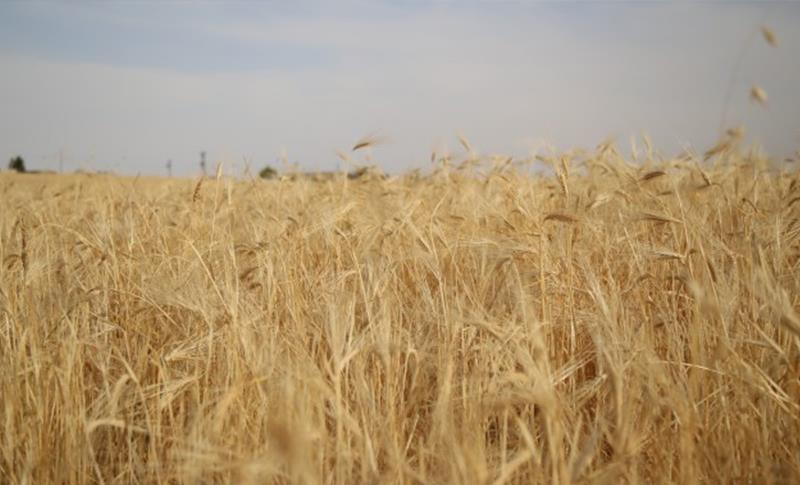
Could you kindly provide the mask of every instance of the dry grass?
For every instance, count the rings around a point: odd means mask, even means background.
[[[661,163],[625,164],[610,143],[597,153],[554,158],[554,177],[525,175],[506,162],[481,175],[444,164],[435,175],[324,181],[145,180],[95,176],[0,176],[0,424],[0,483],[519,483],[622,482],[797,483],[800,478],[800,198],[798,174],[766,170],[766,161],[725,146],[704,162],[689,157]]]

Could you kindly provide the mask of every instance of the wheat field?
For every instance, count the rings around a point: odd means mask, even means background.
[[[705,155],[661,160],[653,154],[626,161],[611,145],[542,158],[547,170],[530,170],[509,162],[440,163],[432,174],[386,177],[263,180],[126,178],[107,175],[0,175],[0,455],[0,483],[488,483],[799,483],[800,468],[800,176],[752,150],[733,150],[726,144]]]

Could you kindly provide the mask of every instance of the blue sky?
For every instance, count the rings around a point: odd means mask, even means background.
[[[335,154],[366,134],[378,133],[389,140],[372,151],[374,162],[393,172],[426,165],[431,149],[459,151],[456,133],[464,134],[480,153],[503,153],[522,157],[550,145],[557,148],[590,147],[610,135],[626,146],[630,136],[647,133],[668,156],[689,145],[700,151],[713,143],[719,132],[726,88],[741,51],[745,52],[728,109],[727,125],[745,124],[750,136],[780,158],[800,148],[800,3],[631,2],[551,3],[516,1],[385,2],[112,2],[0,2],[0,157],[22,154],[33,168],[57,168],[60,153],[66,169],[89,168],[127,173],[164,173],[165,160],[172,159],[176,174],[195,174],[200,150],[208,151],[210,162],[223,161],[231,172],[241,171],[246,158],[256,169],[283,157],[307,169],[335,169],[340,165]],[[770,97],[766,108],[751,103],[746,96],[752,83],[761,85]],[[771,48],[753,33],[767,23],[779,37],[779,48]]]

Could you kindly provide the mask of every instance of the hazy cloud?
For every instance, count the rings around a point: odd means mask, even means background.
[[[800,68],[795,60],[800,42],[800,8],[794,4],[758,5],[690,4],[586,4],[565,6],[519,3],[396,3],[338,5],[304,4],[280,7],[267,4],[3,4],[0,8],[0,102],[5,110],[0,122],[0,155],[24,154],[33,166],[55,168],[57,151],[64,150],[72,168],[81,165],[130,173],[159,173],[168,158],[184,173],[195,171],[199,150],[207,150],[211,158],[238,164],[247,156],[258,166],[273,162],[283,148],[304,167],[336,167],[335,151],[376,130],[393,140],[375,151],[375,159],[391,171],[425,164],[432,146],[444,140],[455,148],[455,131],[466,133],[480,151],[525,154],[541,138],[563,148],[575,145],[590,146],[611,133],[625,142],[628,135],[649,131],[658,147],[675,152],[684,142],[703,148],[717,137],[725,90],[740,52],[746,48],[729,111],[729,125],[742,123],[774,153],[786,153],[800,147]],[[752,37],[762,22],[768,22],[779,36],[778,50]],[[766,110],[746,100],[752,83],[761,84],[771,97]]]

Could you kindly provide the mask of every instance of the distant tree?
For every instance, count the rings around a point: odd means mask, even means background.
[[[371,171],[368,167],[361,167],[347,174],[348,179],[355,180],[353,179],[358,179],[366,175]]]
[[[10,159],[8,166],[9,170],[11,170],[22,173],[26,172],[26,169],[24,160],[21,156],[17,156]]]
[[[385,179],[386,177],[377,167],[373,166],[364,166],[366,167],[361,167],[347,174],[348,179],[354,180],[363,178],[368,179]]]
[[[277,171],[270,166],[266,166],[266,167],[262,169],[259,173],[259,177],[266,179],[273,179],[277,177],[278,173]]]

